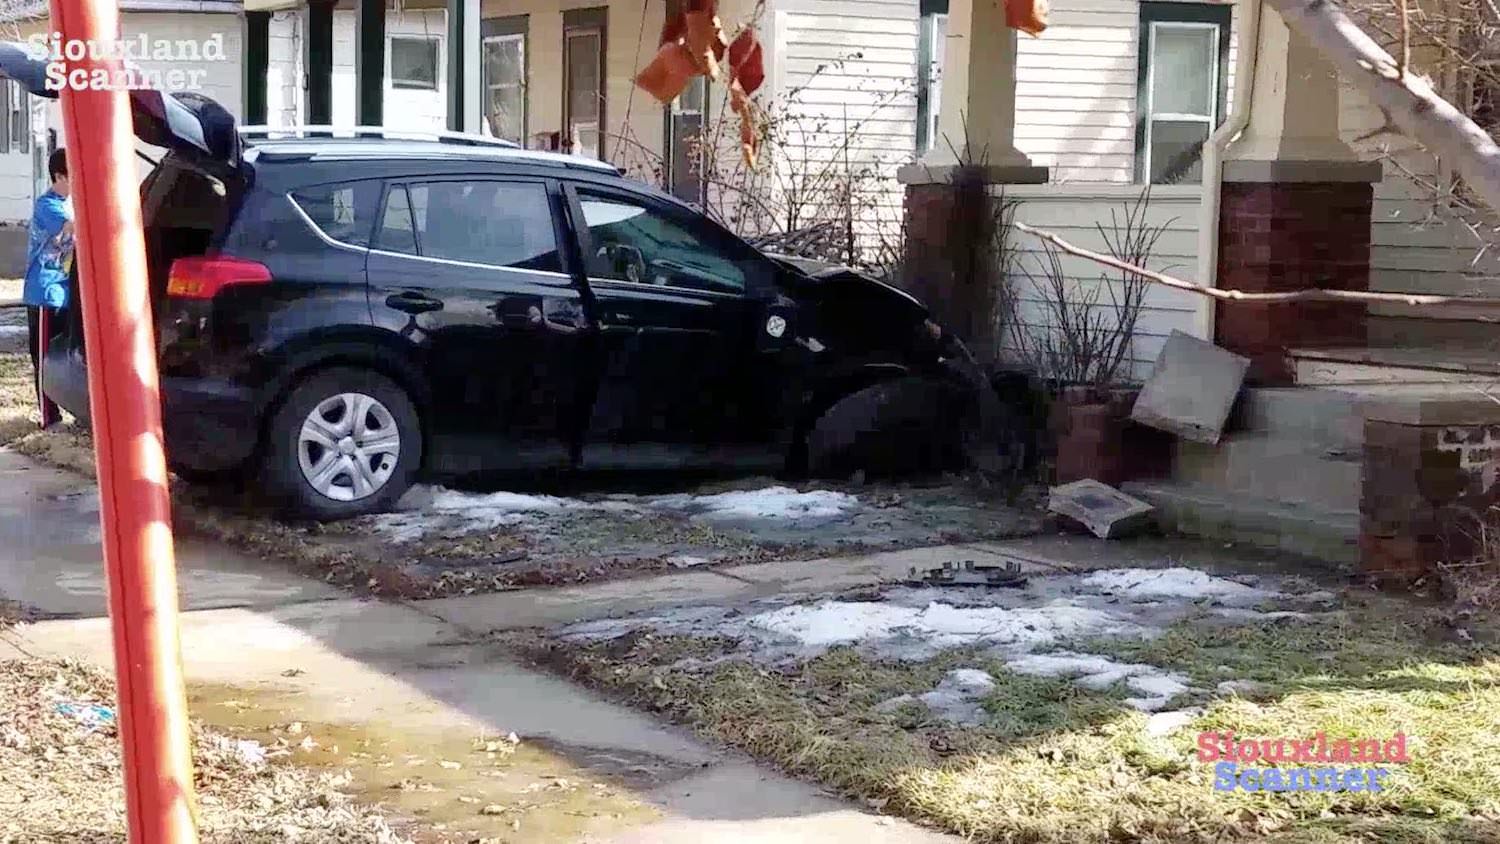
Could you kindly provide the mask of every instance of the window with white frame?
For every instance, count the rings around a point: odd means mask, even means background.
[[[603,128],[605,124],[605,72],[607,8],[565,10],[563,47],[564,125],[568,142],[574,153],[600,159],[605,155]]]
[[[920,37],[918,52],[917,101],[918,114],[916,131],[917,153],[924,153],[942,141],[938,136],[941,93],[941,81],[947,30],[948,0],[921,0]]]
[[[1201,182],[1201,147],[1222,120],[1226,96],[1230,7],[1226,5],[1170,2],[1143,2],[1141,8],[1137,103],[1136,180],[1156,184]]]
[[[440,40],[434,37],[394,35],[389,38],[389,77],[391,86],[398,89],[437,90],[441,67]]]
[[[485,85],[484,106],[484,128],[490,136],[523,143],[526,136],[527,100],[527,16],[483,20],[482,60]]]

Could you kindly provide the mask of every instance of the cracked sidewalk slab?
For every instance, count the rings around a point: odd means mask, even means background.
[[[966,560],[991,563],[1014,559],[1026,573],[1067,570],[1067,566],[1032,550],[1011,557],[1001,542],[981,545],[946,545],[847,557],[761,563],[575,586],[413,601],[412,605],[477,636],[510,630],[556,626],[683,605],[739,602],[785,594],[806,594],[843,591],[903,580],[913,567],[920,570]]]

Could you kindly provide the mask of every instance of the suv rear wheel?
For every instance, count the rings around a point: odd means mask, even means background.
[[[389,509],[409,487],[421,461],[422,444],[420,424],[415,408],[403,389],[387,378],[367,370],[340,368],[315,373],[297,385],[269,422],[263,469],[268,492],[293,515],[322,520],[336,520]]]

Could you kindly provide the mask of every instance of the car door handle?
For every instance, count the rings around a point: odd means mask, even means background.
[[[439,311],[444,308],[444,303],[440,300],[417,292],[408,291],[387,296],[386,305],[391,309],[414,315]]]

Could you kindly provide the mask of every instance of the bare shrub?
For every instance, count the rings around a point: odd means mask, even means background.
[[[1056,389],[1066,386],[1082,386],[1101,396],[1128,378],[1135,331],[1151,281],[1124,269],[1100,274],[1096,283],[1072,278],[1067,272],[1060,249],[1043,240],[1041,256],[1033,256],[1034,268],[1022,265],[1018,274],[1007,275],[1002,309],[1013,346],[1022,363]],[[1111,209],[1108,227],[1101,223],[1094,225],[1111,256],[1137,266],[1147,266],[1160,239],[1172,221],[1157,225],[1146,222],[1151,199],[1149,185],[1124,209]],[[1022,302],[1031,301],[1040,305],[1040,324],[1026,322],[1020,317]]]

